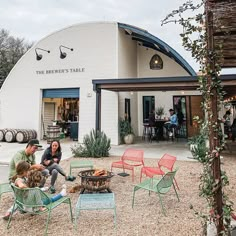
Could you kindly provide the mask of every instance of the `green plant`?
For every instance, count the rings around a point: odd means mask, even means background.
[[[193,150],[195,158],[203,164],[203,171],[200,177],[200,183],[199,187],[200,193],[199,195],[204,197],[207,202],[209,211],[206,213],[195,211],[195,214],[203,219],[203,226],[205,226],[210,222],[214,222],[217,230],[217,235],[230,235],[230,217],[232,210],[233,203],[229,199],[223,188],[229,184],[228,178],[225,172],[221,170],[220,152],[223,148],[224,142],[221,127],[221,118],[219,115],[225,93],[221,84],[220,74],[222,61],[223,42],[217,43],[214,36],[215,30],[221,27],[223,18],[222,13],[218,14],[211,9],[213,9],[211,1],[203,0],[195,1],[189,0],[176,10],[172,11],[161,23],[164,24],[171,22],[178,23],[183,27],[183,31],[180,35],[182,38],[182,42],[185,49],[190,52],[195,59],[200,65],[198,80],[199,82],[199,89],[203,97],[202,108],[205,116],[202,122],[197,122],[200,128],[200,133],[203,137],[200,136],[191,141],[194,146]],[[198,12],[195,16],[189,17],[185,14],[188,10],[192,11],[197,10]],[[224,4],[220,7],[224,8]],[[204,10],[199,12],[202,9]]]
[[[156,112],[157,115],[160,116],[164,115],[164,107],[160,106],[161,107],[157,107]]]
[[[73,146],[75,147],[71,147],[71,150],[72,152],[75,157],[93,157],[97,158],[104,157],[108,157],[109,155],[109,151],[111,147],[110,142],[110,138],[107,138],[106,134],[104,132],[96,131],[94,129],[92,130],[91,130],[89,136],[88,134],[84,136],[83,143],[84,144],[78,144]]]
[[[209,161],[206,158],[206,152],[207,154],[209,150],[208,150],[206,142],[206,137],[204,135],[201,134],[194,136],[190,138],[189,137],[188,144],[190,147],[190,151],[192,152],[193,156],[193,158],[198,160],[199,162],[203,163]]]
[[[119,123],[119,128],[121,141],[124,142],[124,137],[130,134],[134,134],[133,129],[130,122],[126,119],[120,118]]]

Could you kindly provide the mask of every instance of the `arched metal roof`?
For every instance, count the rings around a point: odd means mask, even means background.
[[[119,23],[118,22],[118,27],[124,29],[127,33],[128,34],[132,36],[132,39],[136,40],[142,43],[143,46],[148,47],[161,52],[162,53],[176,61],[179,65],[183,67],[191,76],[195,76],[197,74],[196,73],[193,69],[182,56],[178,53],[171,47],[167,44],[158,38],[146,31],[142,29],[127,24]]]

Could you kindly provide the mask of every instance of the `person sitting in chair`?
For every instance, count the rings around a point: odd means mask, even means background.
[[[169,121],[165,122],[164,126],[166,129],[170,137],[174,135],[173,134],[172,129],[177,127],[178,123],[177,115],[175,113],[173,109],[169,109],[170,115]]]
[[[51,180],[51,186],[49,189],[50,193],[52,194],[56,192],[55,188],[54,186],[58,176],[58,172],[59,173],[66,178],[64,179],[68,181],[73,181],[77,178],[76,177],[68,175],[67,175],[59,164],[61,160],[62,154],[60,142],[57,140],[53,140],[50,145],[44,152],[41,159],[41,163],[49,172],[52,177]]]

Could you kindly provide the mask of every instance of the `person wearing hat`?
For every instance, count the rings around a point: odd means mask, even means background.
[[[175,113],[173,109],[169,109],[170,115],[169,121],[167,122],[165,122],[164,127],[165,127],[167,131],[169,136],[172,137],[173,135],[172,129],[176,127],[177,127],[178,123],[178,119],[176,114]]]
[[[16,167],[19,161],[24,161],[28,162],[31,166],[31,169],[37,169],[41,171],[43,176],[45,177],[49,176],[49,172],[44,166],[40,164],[36,164],[36,160],[35,153],[38,149],[40,147],[42,147],[42,145],[40,145],[39,140],[35,139],[31,139],[28,143],[25,149],[17,152],[13,157],[10,162],[9,167],[10,167],[9,172],[9,181],[16,173]],[[41,185],[42,188],[45,182],[45,181],[41,184],[42,186]]]

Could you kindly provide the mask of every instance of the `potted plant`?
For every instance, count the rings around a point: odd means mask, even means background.
[[[121,142],[125,143],[126,144],[132,144],[134,140],[134,134],[133,129],[130,122],[129,123],[128,119],[124,119],[120,118],[119,123],[120,134]]]
[[[157,107],[156,111],[156,115],[161,119],[164,114],[164,107],[160,106],[161,107]]]

